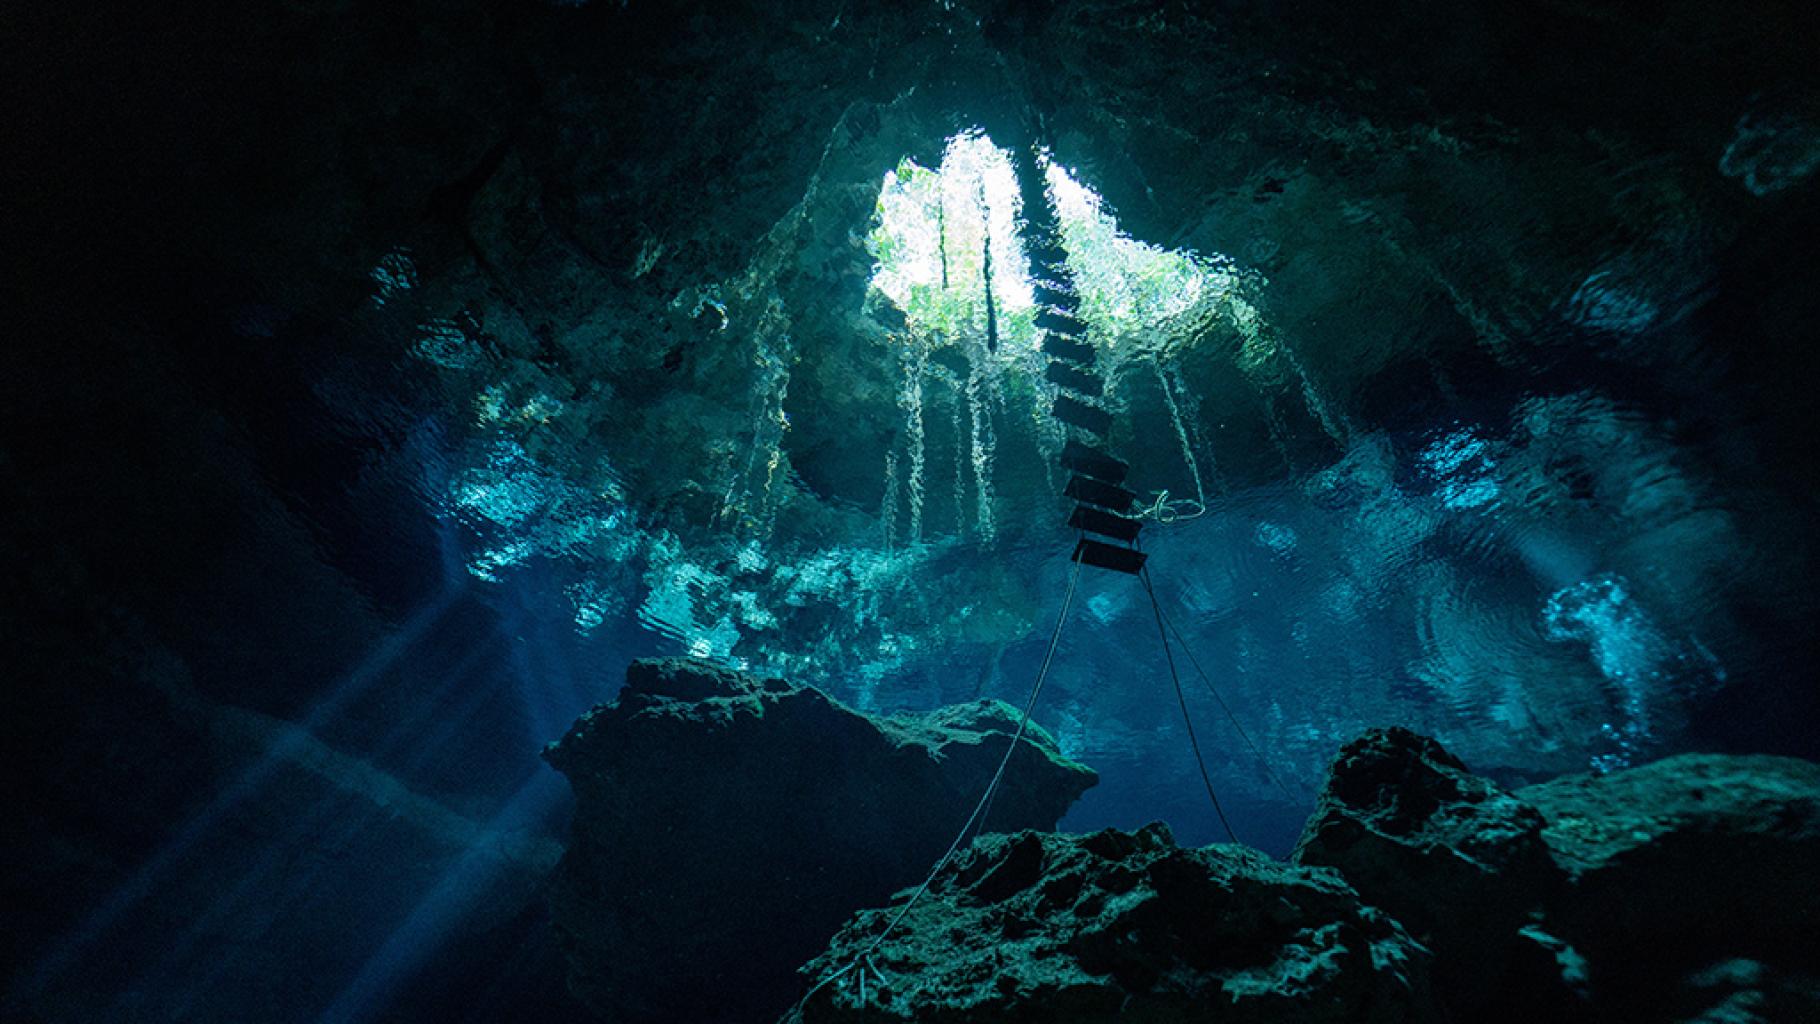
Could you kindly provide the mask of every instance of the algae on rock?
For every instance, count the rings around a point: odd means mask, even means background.
[[[737,673],[692,658],[633,662],[618,700],[589,711],[545,755],[576,790],[576,808],[570,845],[552,885],[552,916],[569,963],[571,989],[597,1012],[617,1021],[748,1021],[781,1011],[793,997],[792,973],[854,909],[882,901],[934,864],[994,773],[1018,724],[1018,712],[1002,702],[977,702],[927,714],[877,718],[853,711],[815,689]],[[1061,755],[1052,738],[1034,724],[1025,732],[992,808],[992,822],[1010,828],[1051,828],[1097,776]]]
[[[1231,1022],[1438,1022],[1428,991],[1429,954],[1391,918],[1366,904],[1332,871],[1283,864],[1241,845],[1182,848],[1160,822],[1134,832],[1107,830],[1083,836],[1033,832],[986,835],[944,869],[898,927],[867,957],[881,929],[902,909],[898,905],[859,913],[805,971],[813,981],[865,960],[835,982],[814,990],[801,1010],[805,1024],[937,1020],[959,1024],[1034,1021],[1074,1024],[1120,1021],[1172,1024],[1213,1019]]]

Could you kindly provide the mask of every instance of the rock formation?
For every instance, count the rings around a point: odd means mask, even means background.
[[[1537,899],[1557,878],[1541,835],[1546,822],[1535,808],[1472,773],[1435,741],[1401,728],[1371,731],[1342,748],[1292,859],[1297,863],[1337,868],[1370,902],[1395,916],[1438,953],[1436,972],[1442,990],[1482,1011],[1480,996],[1489,1001],[1515,981],[1506,972],[1531,968],[1539,955],[1524,930]],[[1524,978],[1523,990],[1553,992],[1556,987]]]
[[[947,868],[875,950],[878,936],[904,905],[861,912],[806,969],[805,1024],[900,1021],[984,1022],[1371,1021],[1779,1022],[1820,1020],[1820,889],[1812,883],[1820,860],[1820,765],[1787,758],[1686,755],[1614,774],[1573,776],[1511,792],[1473,774],[1435,741],[1400,728],[1370,731],[1342,749],[1291,863],[1282,864],[1241,846],[1180,849],[1163,826],[1080,837],[1031,833],[984,836]]]
[[[1373,731],[1343,748],[1293,860],[1338,869],[1368,902],[1387,910],[1434,950],[1437,991],[1453,1011],[1470,1019],[1688,1020],[1729,1005],[1738,1016],[1705,1019],[1771,1020],[1820,1018],[1811,964],[1820,963],[1820,890],[1813,884],[1820,859],[1820,765],[1788,758],[1685,755],[1609,775],[1577,775],[1510,792],[1474,775],[1433,741],[1400,729]],[[1798,1004],[1809,1017],[1757,1016],[1767,1007]]]
[[[1590,963],[1590,982],[1599,1005],[1617,1008],[1607,1019],[1820,1020],[1820,765],[1792,758],[1689,754],[1613,774],[1572,776],[1518,790],[1515,797],[1536,806],[1548,823],[1542,834],[1563,881],[1546,902],[1546,920]]]
[[[388,989],[382,1020],[556,1020],[543,1006],[541,878],[486,852],[554,842],[567,817],[517,794],[567,793],[536,754],[603,694],[591,668],[630,650],[691,650],[698,639],[798,682],[858,680],[869,657],[891,699],[929,706],[995,690],[1055,609],[1055,484],[1016,405],[1049,384],[1026,374],[997,389],[955,351],[919,365],[875,290],[867,245],[884,175],[906,157],[933,169],[954,132],[1034,123],[1132,241],[1225,256],[1265,280],[1256,334],[1125,338],[1158,357],[1112,382],[1134,489],[1223,499],[1159,549],[1159,596],[1291,789],[1318,785],[1326,756],[1370,723],[1423,723],[1465,760],[1532,781],[1579,769],[1589,755],[1715,748],[1820,755],[1820,666],[1801,643],[1820,604],[1813,382],[1820,377],[1815,237],[1820,237],[1820,4],[1783,0],[1418,4],[964,0],[910,3],[600,0],[8,5],[4,25],[7,336],[0,348],[0,647],[7,655],[0,1020],[321,1021],[346,991]],[[1100,824],[1190,820],[1157,792],[1199,797],[1144,607],[1095,599],[1047,688],[1102,772]],[[1784,961],[1741,955],[1687,982],[1714,1005],[1802,985]],[[1288,806],[1214,720],[1207,738],[1228,811]],[[929,488],[917,544],[911,522],[916,458]],[[977,529],[989,482],[998,541]]]
[[[947,868],[884,944],[864,958],[895,907],[861,913],[835,939],[829,950],[805,970],[818,979],[860,962],[832,983],[816,989],[802,1008],[804,1022],[1060,1022],[1141,1021],[1158,1024],[1216,1019],[1225,1022],[1418,1022],[1436,1020],[1427,992],[1428,953],[1388,916],[1366,905],[1331,871],[1286,865],[1240,845],[1181,848],[1161,823],[1132,832],[1108,830],[1081,837],[1031,832],[984,836]]]
[[[855,712],[814,689],[679,659],[635,662],[618,699],[585,715],[545,756],[570,779],[577,797],[572,842],[553,885],[552,911],[569,963],[572,990],[609,1020],[754,1021],[779,1012],[795,997],[794,968],[812,955],[855,909],[882,902],[896,889],[914,882],[938,859],[986,786],[1018,721],[1017,710],[997,701],[962,705],[919,716],[873,717]],[[1097,776],[1063,757],[1048,735],[1032,725],[991,808],[992,828],[1050,828]]]

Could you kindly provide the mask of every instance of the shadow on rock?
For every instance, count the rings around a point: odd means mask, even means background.
[[[1091,1022],[1131,1021],[1170,1024],[1216,1020],[1245,1024],[1439,1021],[1428,995],[1428,954],[1389,916],[1367,905],[1332,871],[1283,864],[1241,845],[1181,848],[1161,823],[1131,833],[1112,829],[1080,837],[1030,832],[982,837],[939,876],[927,895],[874,953],[865,955],[896,909],[868,911],[857,916],[806,971],[823,978],[865,958],[833,984],[817,988],[801,1010],[807,1023],[935,1021],[965,1024],[1016,1021]]]
[[[751,1022],[782,1011],[797,994],[794,973],[856,909],[885,901],[895,889],[918,881],[940,856],[997,767],[1020,716],[1003,702],[976,702],[921,715],[874,717],[855,712],[812,688],[755,678],[688,659],[636,661],[617,700],[588,713],[545,755],[576,790],[573,836],[552,888],[552,916],[567,956],[573,992],[607,1019],[632,1021]],[[1093,772],[1064,758],[1046,732],[1029,728],[991,810],[994,827],[1050,829],[1096,778]]]
[[[1646,1021],[1651,1020],[1772,1021],[1820,1019],[1814,964],[1820,964],[1820,890],[1814,883],[1820,859],[1820,765],[1786,757],[1685,755],[1606,775],[1576,775],[1510,792],[1472,774],[1434,741],[1401,729],[1374,730],[1343,748],[1293,859],[1338,869],[1368,902],[1393,914],[1434,950],[1436,988],[1457,1019]]]

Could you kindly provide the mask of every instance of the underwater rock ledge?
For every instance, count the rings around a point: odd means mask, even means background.
[[[544,756],[571,781],[576,797],[572,837],[552,883],[551,908],[575,995],[606,1019],[632,1021],[754,1021],[777,1015],[797,995],[795,972],[856,909],[884,902],[894,890],[918,881],[943,852],[997,767],[1020,716],[1006,703],[986,700],[918,715],[872,716],[852,710],[817,690],[678,658],[634,662],[618,699],[587,712]],[[1050,735],[1033,725],[1027,730],[991,809],[991,828],[1050,829],[1097,778],[1094,772],[1063,757]]]
[[[1292,860],[1338,869],[1367,901],[1391,913],[1434,951],[1436,989],[1454,1016],[1477,1020],[1658,1020],[1797,1021],[1820,1019],[1820,765],[1792,758],[1688,754],[1609,774],[1574,775],[1508,792],[1473,774],[1434,741],[1402,729],[1373,730],[1343,748]]]
[[[1107,830],[1081,837],[1033,832],[984,836],[942,872],[926,896],[860,968],[813,992],[801,1010],[804,1023],[937,1021],[958,1023],[1111,1021],[1345,1024],[1386,1024],[1438,1020],[1428,992],[1428,952],[1386,914],[1364,904],[1334,871],[1284,864],[1242,845],[1217,845],[1194,849],[1178,846],[1166,826],[1156,822],[1135,832]],[[898,909],[886,908],[858,914],[805,973],[824,978],[861,958]]]
[[[940,873],[924,898],[863,965],[811,993],[801,1008],[804,1024],[859,1022],[1090,1022],[1549,1021],[1762,1023],[1820,1021],[1820,764],[1779,757],[1685,755],[1613,774],[1572,776],[1510,792],[1474,774],[1435,741],[1400,728],[1371,731],[1341,749],[1295,854],[1286,865],[1242,846],[1178,847],[1162,825],[1081,837],[1033,833],[984,836]],[[803,973],[809,985],[857,963],[909,894],[891,906],[857,914]]]

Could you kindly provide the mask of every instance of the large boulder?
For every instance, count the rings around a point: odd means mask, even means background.
[[[1543,838],[1545,820],[1537,809],[1470,771],[1436,741],[1401,728],[1370,731],[1342,747],[1292,858],[1296,863],[1336,868],[1372,903],[1389,912],[1441,956],[1436,965],[1437,982],[1454,1003],[1479,1014],[1512,990],[1543,1001],[1536,1013],[1571,1001],[1576,978],[1562,976],[1546,932],[1537,929],[1532,918],[1559,878]]]
[[[1293,858],[1299,863],[1335,867],[1367,901],[1388,911],[1434,950],[1436,992],[1454,1015],[1480,1020],[1820,1019],[1811,979],[1820,960],[1820,890],[1820,765],[1787,758],[1686,755],[1611,774],[1572,776],[1510,792],[1474,775],[1433,741],[1401,729],[1374,730],[1343,748]],[[1759,1008],[1800,1005],[1804,1017],[1758,1016]]]
[[[885,901],[893,891],[922,877],[951,841],[991,778],[1018,723],[1018,712],[1002,702],[978,702],[923,715],[873,717],[851,710],[815,689],[725,670],[693,659],[636,661],[618,698],[585,714],[545,756],[572,784],[577,798],[571,842],[553,883],[551,905],[576,994],[610,1020],[750,1023],[781,1011],[798,992],[794,973],[856,909]],[[1097,776],[1062,756],[1051,737],[1032,724],[1013,757],[990,813],[996,828],[1050,828]]]
[[[1515,795],[1537,809],[1548,823],[1542,835],[1567,884],[1546,910],[1553,927],[1587,958],[1602,1000],[1667,1013],[1674,1005],[1664,981],[1686,977],[1689,990],[1730,986],[1746,991],[1787,990],[1769,1000],[1805,1000],[1803,1017],[1737,1018],[1820,1020],[1820,992],[1812,983],[1820,961],[1820,764],[1783,757],[1689,754],[1610,774],[1571,776],[1518,790]]]
[[[1690,973],[1678,986],[1662,993],[1663,1012],[1657,1018],[1684,1024],[1767,1024],[1820,1021],[1820,972],[1812,967],[1780,968],[1745,958],[1731,958]]]
[[[894,906],[861,912],[804,971],[815,984],[800,1009],[804,1024],[940,1021],[949,1024],[1140,1022],[1418,1022],[1436,1020],[1427,989],[1428,953],[1387,916],[1364,903],[1334,872],[1286,865],[1241,845],[1180,848],[1164,825],[1154,824],[1133,833],[1109,830],[1082,837],[1031,832],[983,836],[946,867],[875,950],[876,937],[903,911],[905,892]]]

